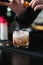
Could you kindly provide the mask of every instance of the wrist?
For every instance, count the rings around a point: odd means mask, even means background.
[[[27,9],[26,10],[20,13],[16,13],[16,16],[19,17],[25,14],[25,13]]]

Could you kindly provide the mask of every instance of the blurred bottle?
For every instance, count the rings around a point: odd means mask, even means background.
[[[15,30],[19,29],[18,26],[19,26],[17,21],[16,20],[16,14],[12,11],[10,7],[7,7],[6,13],[6,17],[9,22],[8,29],[8,37],[11,42],[12,42],[12,36],[13,30],[14,30],[17,29]]]
[[[1,39],[1,21],[0,23],[0,41]]]
[[[1,39],[2,40],[8,40],[8,24],[7,20],[3,17],[5,16],[0,16],[0,25],[1,37],[0,35]]]

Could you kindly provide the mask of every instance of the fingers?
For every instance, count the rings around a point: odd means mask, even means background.
[[[43,2],[42,0],[32,0],[30,4],[30,5],[33,9],[36,5],[42,4]]]
[[[30,6],[33,8],[38,4],[40,3],[40,0],[32,0],[29,5]]]
[[[30,6],[32,6],[32,3],[35,1],[33,0],[32,0],[29,5]]]
[[[20,0],[15,0],[16,3],[20,3]]]
[[[38,5],[34,8],[34,12],[35,11],[39,9],[43,9],[43,4],[39,5]]]
[[[9,3],[5,2],[0,2],[0,5],[7,6],[9,6]]]
[[[24,1],[25,0],[20,0],[23,5]]]
[[[43,5],[43,0],[32,0],[29,5],[29,7],[30,5],[32,9],[33,7],[34,11],[39,10],[37,9],[43,9],[42,5],[43,7],[42,3]],[[40,8],[40,7],[41,7],[42,8]]]
[[[32,8],[34,8],[38,3],[39,5],[39,1],[37,0],[38,1],[33,0],[35,1],[32,3]]]
[[[15,0],[16,3],[23,4],[24,2],[24,0]]]

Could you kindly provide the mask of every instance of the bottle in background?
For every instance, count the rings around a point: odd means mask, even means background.
[[[11,42],[12,42],[12,38],[13,30],[18,29],[18,25],[19,26],[16,20],[16,14],[12,11],[10,7],[7,7],[6,13],[6,17],[9,22],[8,29],[8,38],[10,41]]]
[[[1,28],[1,40],[8,40],[8,23],[6,19],[5,20],[4,16],[0,16]]]
[[[0,41],[1,39],[1,21],[0,23]]]

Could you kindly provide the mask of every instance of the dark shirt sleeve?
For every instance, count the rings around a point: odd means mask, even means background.
[[[18,17],[16,17],[17,22],[22,26],[20,27],[26,27],[32,23],[40,12],[42,10],[39,10],[35,12],[33,10],[30,6],[29,8],[27,8],[26,12],[25,12],[21,15]]]
[[[39,10],[35,12],[33,10],[31,7],[28,7],[26,11],[18,17],[16,17],[17,22],[22,26],[20,27],[26,27],[32,23],[40,12],[42,10]],[[27,0],[30,2],[32,0]]]

